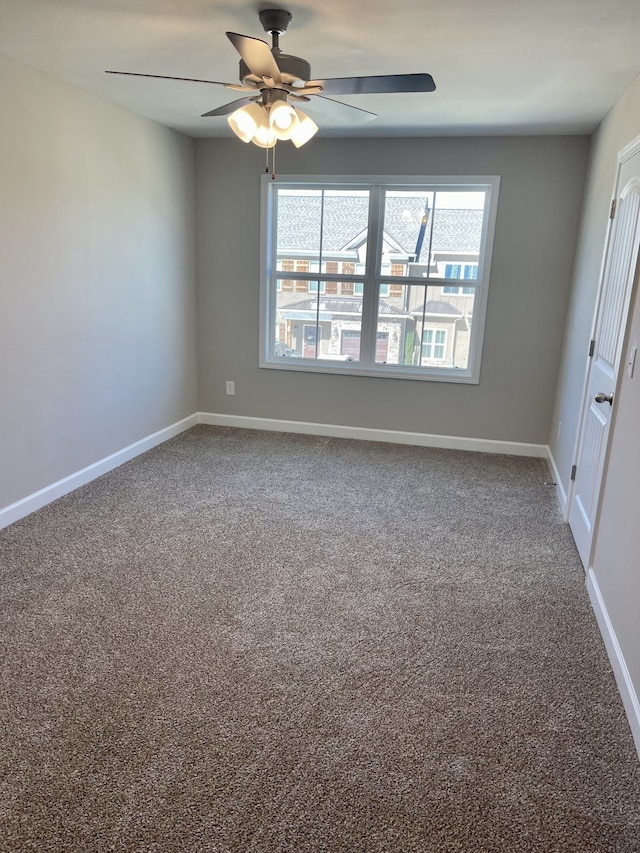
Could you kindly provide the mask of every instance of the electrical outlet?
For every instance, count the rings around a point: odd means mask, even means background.
[[[235,395],[235,382],[228,379],[225,383],[226,391],[226,395]]]

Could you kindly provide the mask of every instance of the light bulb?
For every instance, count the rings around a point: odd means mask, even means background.
[[[257,129],[257,130],[251,141],[259,147],[266,148],[271,148],[275,146],[277,141],[277,137],[272,129],[265,120]]]
[[[253,102],[237,110],[228,117],[227,121],[234,132],[243,142],[247,143],[251,141],[261,125],[266,119],[266,115],[264,107],[260,103]]]
[[[270,107],[269,116],[269,123],[273,132],[277,138],[283,140],[290,139],[292,135],[299,123],[299,119],[295,109],[285,101],[278,101]]]

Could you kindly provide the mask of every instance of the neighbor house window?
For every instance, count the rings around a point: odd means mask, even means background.
[[[443,294],[450,294],[448,295],[457,294],[471,295],[475,294],[475,289],[471,287],[447,286],[443,286]]]
[[[457,263],[455,264],[449,263],[445,265],[445,270],[444,277],[447,279],[458,279],[462,278],[467,279],[477,279],[478,273],[478,263]]]
[[[422,359],[426,361],[432,359],[440,361],[445,358],[445,352],[447,331],[443,329],[425,329],[423,332],[422,345]]]
[[[263,186],[261,313],[261,367],[443,381],[478,382],[499,181],[498,177],[347,179],[279,176],[277,180],[265,179]]]

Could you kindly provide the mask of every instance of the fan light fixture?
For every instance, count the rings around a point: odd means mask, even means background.
[[[227,120],[234,133],[245,143],[252,142],[261,148],[273,148],[279,140],[291,140],[295,146],[299,148],[312,138],[319,129],[312,119],[302,111],[293,107],[284,97],[276,98],[266,105],[257,101],[244,106],[232,113]]]
[[[360,95],[433,92],[435,84],[431,75],[424,73],[393,74],[312,79],[310,63],[303,58],[283,53],[279,43],[280,36],[286,33],[292,18],[290,11],[274,8],[259,10],[259,18],[264,30],[272,35],[271,47],[261,39],[227,31],[226,36],[240,55],[239,84],[196,78],[123,71],[106,71],[111,74],[213,84],[243,93],[243,97],[204,113],[203,117],[225,116],[234,133],[243,141],[267,149],[267,172],[270,159],[272,175],[275,179],[275,147],[278,140],[291,140],[298,149],[316,134],[318,127],[306,114],[289,102],[307,102],[314,98],[314,109],[332,113],[339,119],[360,123],[376,119],[376,113],[333,99],[333,95]]]

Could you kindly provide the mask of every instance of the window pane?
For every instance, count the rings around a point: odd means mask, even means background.
[[[394,285],[386,297],[381,295],[378,304],[376,364],[413,365],[418,363],[416,352],[416,325],[414,314],[421,316],[423,311],[426,287],[422,285]]]
[[[377,344],[376,363],[421,367],[432,366],[463,369],[468,365],[471,329],[475,292],[467,294],[459,292],[461,288],[420,285],[402,285],[402,296],[380,298],[379,303],[377,327],[378,340]],[[387,347],[383,355],[380,340],[381,333],[387,336]],[[444,291],[456,290],[451,294]]]
[[[356,268],[364,273],[368,218],[369,190],[339,190],[293,189],[277,188],[277,213],[276,234],[278,270],[285,270],[281,263],[292,258],[304,259],[309,265],[306,269],[319,271],[330,274],[353,274]]]
[[[428,266],[431,227],[430,222],[430,213],[433,206],[434,193],[425,191],[387,190],[385,194],[383,239],[380,258],[381,268],[385,276],[421,276],[425,274]]]
[[[276,289],[276,311],[275,326],[276,332],[275,355],[315,360],[358,361],[360,357],[360,347],[362,304],[362,295],[335,295],[322,293],[324,282],[305,281],[306,295]],[[354,283],[350,282],[351,293],[354,289]]]
[[[478,264],[465,264],[464,269],[464,279],[477,279],[478,275]]]
[[[461,264],[445,264],[445,278],[450,279],[459,279],[461,276]]]
[[[431,213],[432,225],[431,266],[429,270],[429,278],[466,279],[477,279],[485,200],[485,191],[446,190],[434,193],[433,209]]]

